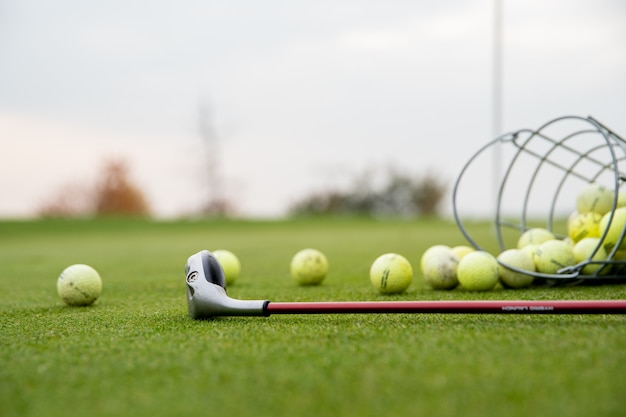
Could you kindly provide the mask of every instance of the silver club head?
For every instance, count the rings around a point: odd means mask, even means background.
[[[202,250],[188,258],[185,268],[188,310],[191,318],[196,319],[210,318],[217,316],[267,316],[266,307],[268,300],[239,300],[228,297],[226,293],[226,283],[223,269],[213,254],[207,250]]]

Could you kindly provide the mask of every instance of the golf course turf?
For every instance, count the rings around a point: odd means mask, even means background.
[[[461,290],[436,291],[423,287],[419,266],[421,254],[433,244],[459,245],[467,243],[454,222],[439,219],[387,220],[340,218],[269,221],[200,220],[162,221],[123,219],[0,221],[0,416],[175,416],[198,415],[223,416],[482,416],[495,415],[626,416],[626,315],[345,314],[281,315],[266,317],[225,317],[207,320],[191,320],[187,314],[184,266],[188,257],[202,249],[228,249],[240,257],[242,273],[227,292],[232,298],[280,301],[541,300],[626,299],[626,284],[546,287],[538,286],[515,290],[502,288],[480,293]],[[98,270],[103,280],[103,296],[90,307],[66,307],[56,294],[56,279],[65,266],[85,262]],[[381,253],[399,252],[413,264],[413,283],[403,295],[379,295],[369,281],[369,266]],[[328,259],[330,273],[320,286],[298,286],[289,274],[290,259],[298,250],[311,247],[322,251]],[[489,222],[471,224],[472,233],[486,235],[494,231]],[[497,255],[496,246],[487,249]]]

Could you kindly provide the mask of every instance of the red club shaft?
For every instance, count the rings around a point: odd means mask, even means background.
[[[387,302],[383,301],[339,302],[270,302],[265,305],[265,315],[278,314],[331,314],[354,313],[441,313],[508,314],[626,314],[626,300],[569,300],[547,301],[491,301],[397,301]]]

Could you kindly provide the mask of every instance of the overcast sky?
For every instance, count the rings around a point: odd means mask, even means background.
[[[294,201],[313,191],[349,183],[366,168],[382,171],[390,166],[415,175],[433,172],[452,183],[469,157],[493,137],[493,0],[387,1],[288,1],[270,0],[190,1],[134,0],[95,2],[71,0],[0,0],[0,217],[29,216],[66,184],[92,184],[107,158],[124,158],[131,166],[131,178],[142,188],[158,216],[168,217],[195,210],[206,200],[206,150],[199,134],[199,107],[208,106],[219,143],[219,171],[225,193],[245,216],[279,216]],[[502,132],[537,127],[556,117],[567,115],[594,116],[624,137],[626,129],[626,3],[620,0],[503,1]]]

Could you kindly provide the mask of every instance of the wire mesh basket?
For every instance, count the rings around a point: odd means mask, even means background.
[[[500,262],[504,266],[512,270],[534,276],[533,283],[546,285],[619,282],[626,279],[626,224],[621,227],[616,213],[622,205],[619,196],[620,187],[626,180],[626,141],[592,117],[567,116],[554,119],[535,130],[523,129],[497,137],[477,151],[462,169],[454,185],[452,200],[454,216],[459,229],[474,248],[493,252],[516,248],[521,234],[532,228],[548,229],[557,239],[572,241],[568,231],[569,222],[577,213],[577,197],[583,188],[592,184],[602,186],[611,193],[610,208],[603,216],[607,228],[598,228],[597,244],[587,258],[565,266],[552,273],[522,270]],[[495,204],[494,231],[488,234],[472,231],[474,225],[472,207],[488,201],[491,212]],[[608,245],[607,233],[619,226],[618,237],[613,239],[614,244]],[[599,259],[596,255],[599,251],[607,254]],[[626,196],[626,189],[621,196]]]

